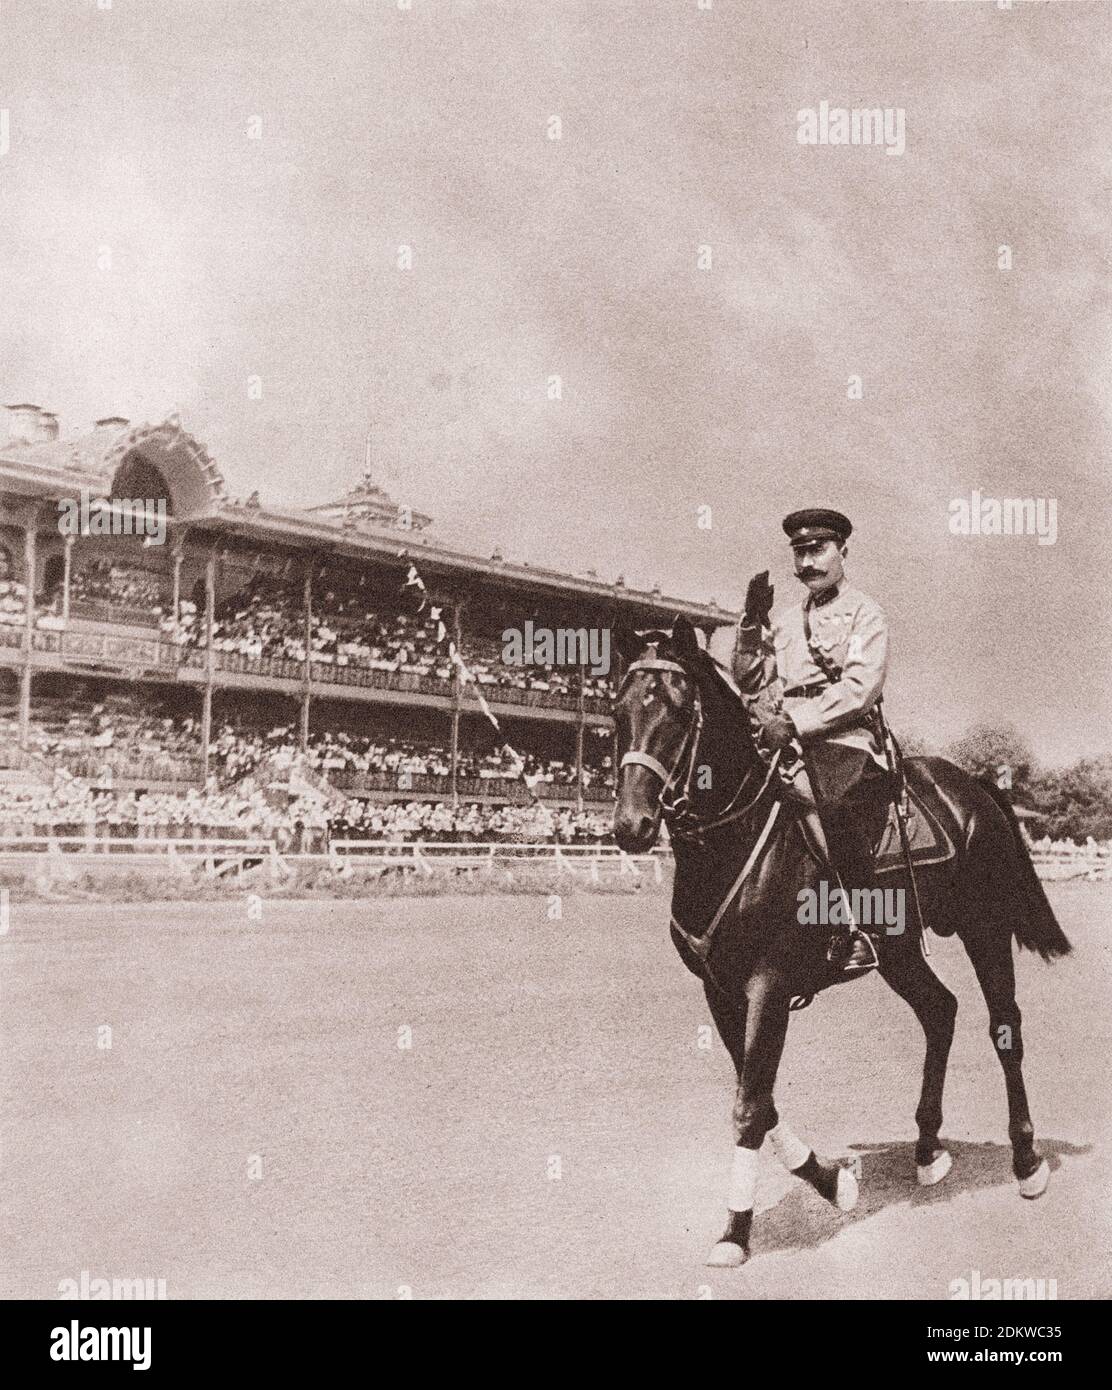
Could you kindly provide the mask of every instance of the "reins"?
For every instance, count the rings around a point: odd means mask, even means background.
[[[774,754],[755,794],[740,804],[750,778],[746,768],[736,789],[723,808],[712,816],[700,816],[693,803],[692,788],[704,726],[702,693],[699,681],[691,671],[677,661],[654,657],[635,661],[628,667],[619,695],[623,692],[630,676],[638,671],[664,671],[683,675],[694,686],[694,710],[671,770],[653,754],[632,749],[621,758],[620,769],[630,765],[644,766],[656,775],[661,784],[657,799],[674,840],[705,849],[706,834],[742,819],[753,812],[764,799],[782,760],[780,750]],[[701,934],[692,933],[672,914],[671,926],[699,960],[707,979],[713,980],[709,958],[714,937],[729,908],[765,850],[782,807],[781,798],[775,797],[742,867]],[[669,795],[682,780],[682,791],[675,797]]]
[[[693,806],[692,786],[697,766],[698,751],[704,728],[702,698],[698,682],[689,670],[677,661],[660,658],[647,658],[630,663],[622,683],[623,690],[631,675],[638,671],[668,671],[682,675],[694,684],[694,711],[673,766],[670,770],[652,754],[639,750],[630,750],[623,755],[618,771],[629,765],[644,766],[655,774],[662,784],[657,799],[673,837],[701,844],[706,834],[745,817],[758,805],[770,785],[779,765],[780,751],[776,752],[757,792],[742,806],[736,804],[744,792],[748,776],[744,773],[736,790],[722,810],[709,819],[701,817]],[[679,795],[669,799],[669,794],[680,781],[685,761],[687,770],[682,776],[683,787]]]

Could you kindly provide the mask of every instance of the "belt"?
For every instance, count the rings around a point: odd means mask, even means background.
[[[814,698],[821,694],[828,688],[830,683],[826,681],[817,681],[802,685],[797,685],[785,690],[783,694],[785,698]]]

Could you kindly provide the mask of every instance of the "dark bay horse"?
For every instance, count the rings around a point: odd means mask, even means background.
[[[784,1164],[844,1211],[856,1201],[856,1182],[848,1168],[821,1163],[777,1115],[773,1094],[793,1000],[833,984],[824,955],[829,928],[801,925],[801,890],[819,891],[824,870],[806,845],[786,789],[756,750],[743,701],[712,658],[699,647],[692,625],[681,619],[668,631],[613,635],[629,666],[614,704],[620,765],[613,833],[628,853],[643,853],[656,842],[663,817],[669,826],[675,861],[671,932],[683,961],[703,983],[710,1011],[736,1069],[735,1162],[727,1229],[708,1262],[736,1266],[748,1257],[756,1158],[766,1134]],[[1014,1174],[1024,1197],[1036,1197],[1046,1189],[1050,1169],[1036,1148],[1023,1075],[1022,1019],[1016,1000],[1012,940],[1050,960],[1071,950],[1042,889],[1008,800],[992,785],[939,758],[908,758],[905,767],[909,785],[946,829],[957,852],[947,862],[915,868],[924,919],[939,935],[957,934],[968,953],[988,1007],[990,1034],[1005,1077]],[[958,1003],[927,962],[917,927],[909,921],[907,930],[881,938],[879,974],[911,1006],[925,1034],[926,1050],[917,1118],[917,1177],[924,1186],[943,1180],[952,1160],[939,1141],[944,1083]],[[902,868],[885,881],[907,887]]]

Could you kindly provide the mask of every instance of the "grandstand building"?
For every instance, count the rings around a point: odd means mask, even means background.
[[[716,607],[503,559],[499,552],[484,558],[439,544],[429,518],[397,504],[368,476],[337,501],[298,511],[269,510],[254,494],[245,504],[231,500],[216,462],[176,417],[141,427],[111,416],[80,435],[60,439],[57,418],[32,404],[7,406],[0,424],[0,658],[5,696],[3,775],[10,782],[48,780],[62,768],[114,793],[180,790],[250,776],[273,788],[305,781],[351,798],[498,804],[532,799],[581,810],[610,800],[613,778],[609,701],[617,671],[604,678],[581,669],[504,666],[500,633],[528,622],[553,628],[668,625],[680,613],[707,633],[736,618]],[[139,515],[130,503],[157,501],[166,511],[162,536],[75,531],[60,520],[78,512],[82,501],[110,499],[117,518]],[[471,678],[449,658],[452,640]]]

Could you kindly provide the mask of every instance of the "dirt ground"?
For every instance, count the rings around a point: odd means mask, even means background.
[[[165,1279],[168,1297],[567,1297],[620,1298],[907,1297],[944,1300],[959,1277],[1056,1279],[1059,1299],[1112,1295],[1112,1205],[1108,1200],[1112,885],[1075,883],[1049,889],[1076,953],[1051,968],[1024,953],[1018,963],[1036,1137],[1054,1169],[1046,1196],[1023,1202],[1010,1175],[1003,1085],[972,970],[957,942],[935,942],[933,964],[961,1001],[943,1128],[957,1161],[939,1188],[916,1188],[911,1147],[923,1040],[911,1012],[875,978],[830,992],[793,1020],[778,1093],[781,1112],[825,1155],[862,1157],[862,1203],[841,1217],[762,1153],[752,1261],[740,1271],[707,1270],[702,1262],[721,1226],[731,1153],[732,1072],[700,994],[667,940],[665,897],[569,895],[556,922],[543,896],[265,904],[252,916],[247,903],[11,905],[9,932],[0,938],[3,1099],[0,1296],[55,1298],[64,1279]]]

